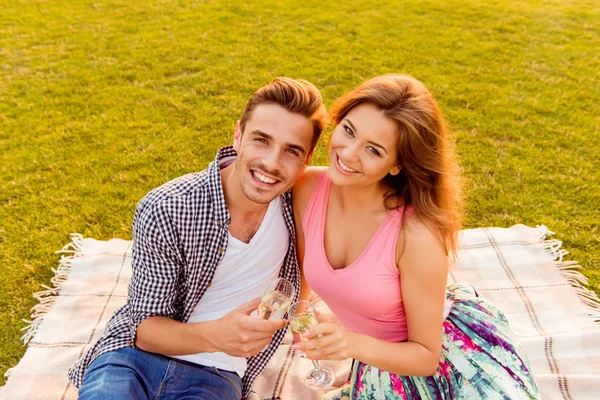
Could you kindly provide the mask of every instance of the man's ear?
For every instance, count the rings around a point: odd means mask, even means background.
[[[400,165],[396,165],[391,169],[389,173],[394,176],[400,174],[398,173],[402,170],[402,166]]]
[[[239,151],[240,146],[242,137],[242,132],[241,128],[240,121],[238,120],[235,127],[233,144],[234,150]]]
[[[312,158],[314,154],[314,150],[310,152],[305,162],[304,167],[307,167],[309,165]]]
[[[300,173],[300,174],[304,173],[304,172],[309,165],[311,160],[314,153],[314,151],[311,151],[308,156],[305,162],[301,168]]]

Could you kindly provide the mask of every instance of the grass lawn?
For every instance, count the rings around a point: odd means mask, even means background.
[[[59,257],[53,253],[69,241],[71,231],[99,239],[131,238],[131,221],[135,205],[147,191],[177,176],[204,168],[219,147],[231,141],[234,124],[252,91],[279,75],[306,78],[321,88],[327,104],[365,79],[386,72],[407,72],[423,81],[435,93],[457,137],[460,158],[466,180],[467,208],[466,227],[546,224],[583,267],[593,289],[600,293],[600,109],[600,56],[600,8],[597,1],[468,1],[397,0],[315,1],[252,1],[163,1],[0,0],[0,366],[0,373],[15,365],[23,353],[19,330],[35,301],[30,295],[49,282]],[[314,160],[316,164],[327,163],[322,146]]]

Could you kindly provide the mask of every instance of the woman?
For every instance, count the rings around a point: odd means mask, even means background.
[[[376,399],[428,398],[433,399],[531,399],[539,396],[528,362],[501,312],[478,295],[472,287],[460,285],[445,286],[450,260],[456,253],[456,235],[460,225],[460,190],[456,163],[441,112],[428,90],[418,81],[407,75],[385,75],[367,81],[337,101],[330,114],[335,127],[329,142],[330,167],[326,168],[309,168],[294,187],[293,196],[303,283],[301,297],[306,299],[311,288],[324,300],[342,324],[322,323],[304,334],[310,340],[293,345],[313,359],[340,360],[351,358],[355,359],[350,384],[327,398]]]

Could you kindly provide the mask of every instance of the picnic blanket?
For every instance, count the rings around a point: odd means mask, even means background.
[[[506,315],[527,353],[544,399],[599,399],[600,393],[600,299],[586,288],[586,278],[577,271],[577,263],[563,259],[567,252],[561,249],[561,241],[546,239],[551,234],[545,226],[534,228],[517,225],[510,228],[483,228],[462,231],[458,261],[449,274],[449,283],[466,281],[476,286],[479,292],[497,305]],[[19,364],[7,372],[7,384],[0,388],[0,400],[51,400],[76,399],[77,391],[66,379],[66,371],[100,335],[104,326],[114,311],[124,303],[131,274],[131,242],[123,240],[97,241],[74,234],[71,243],[63,249],[60,263],[50,286],[35,295],[39,302],[32,310],[32,318],[24,329],[23,341],[29,345]],[[319,399],[321,394],[307,389],[301,381],[312,364],[290,348],[292,337],[289,333],[265,370],[256,380],[248,400],[274,400]],[[336,371],[338,387],[348,379],[350,364],[349,360],[343,362],[322,362]],[[318,312],[322,318],[333,318],[325,304],[318,301]]]

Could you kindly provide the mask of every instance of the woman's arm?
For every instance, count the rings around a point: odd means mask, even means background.
[[[299,270],[300,268],[301,282],[300,291],[298,300],[310,300],[311,289],[306,280],[303,271],[303,263],[305,252],[305,241],[304,234],[302,226],[302,220],[301,216],[303,213],[304,209],[302,209],[302,213],[295,211],[301,208],[298,206],[294,205],[294,215],[296,230],[296,244],[298,260]],[[295,200],[296,196],[293,197]]]
[[[408,328],[408,341],[400,343],[385,342],[369,336],[347,331],[334,324],[323,323],[310,330],[307,336],[315,338],[295,347],[303,350],[310,358],[339,360],[353,358],[387,371],[401,375],[412,376],[430,376],[437,370],[440,358],[444,300],[448,266],[448,258],[439,240],[424,223],[414,217],[407,220],[399,238],[399,268],[401,276],[401,287]]]
[[[299,296],[299,300],[310,300],[311,290],[305,279],[303,271],[303,263],[305,252],[305,241],[302,223],[303,216],[311,194],[317,182],[320,175],[324,171],[324,167],[308,167],[305,171],[299,178],[292,190],[292,200],[295,224],[296,228],[296,241],[298,261],[301,275],[301,287]]]

